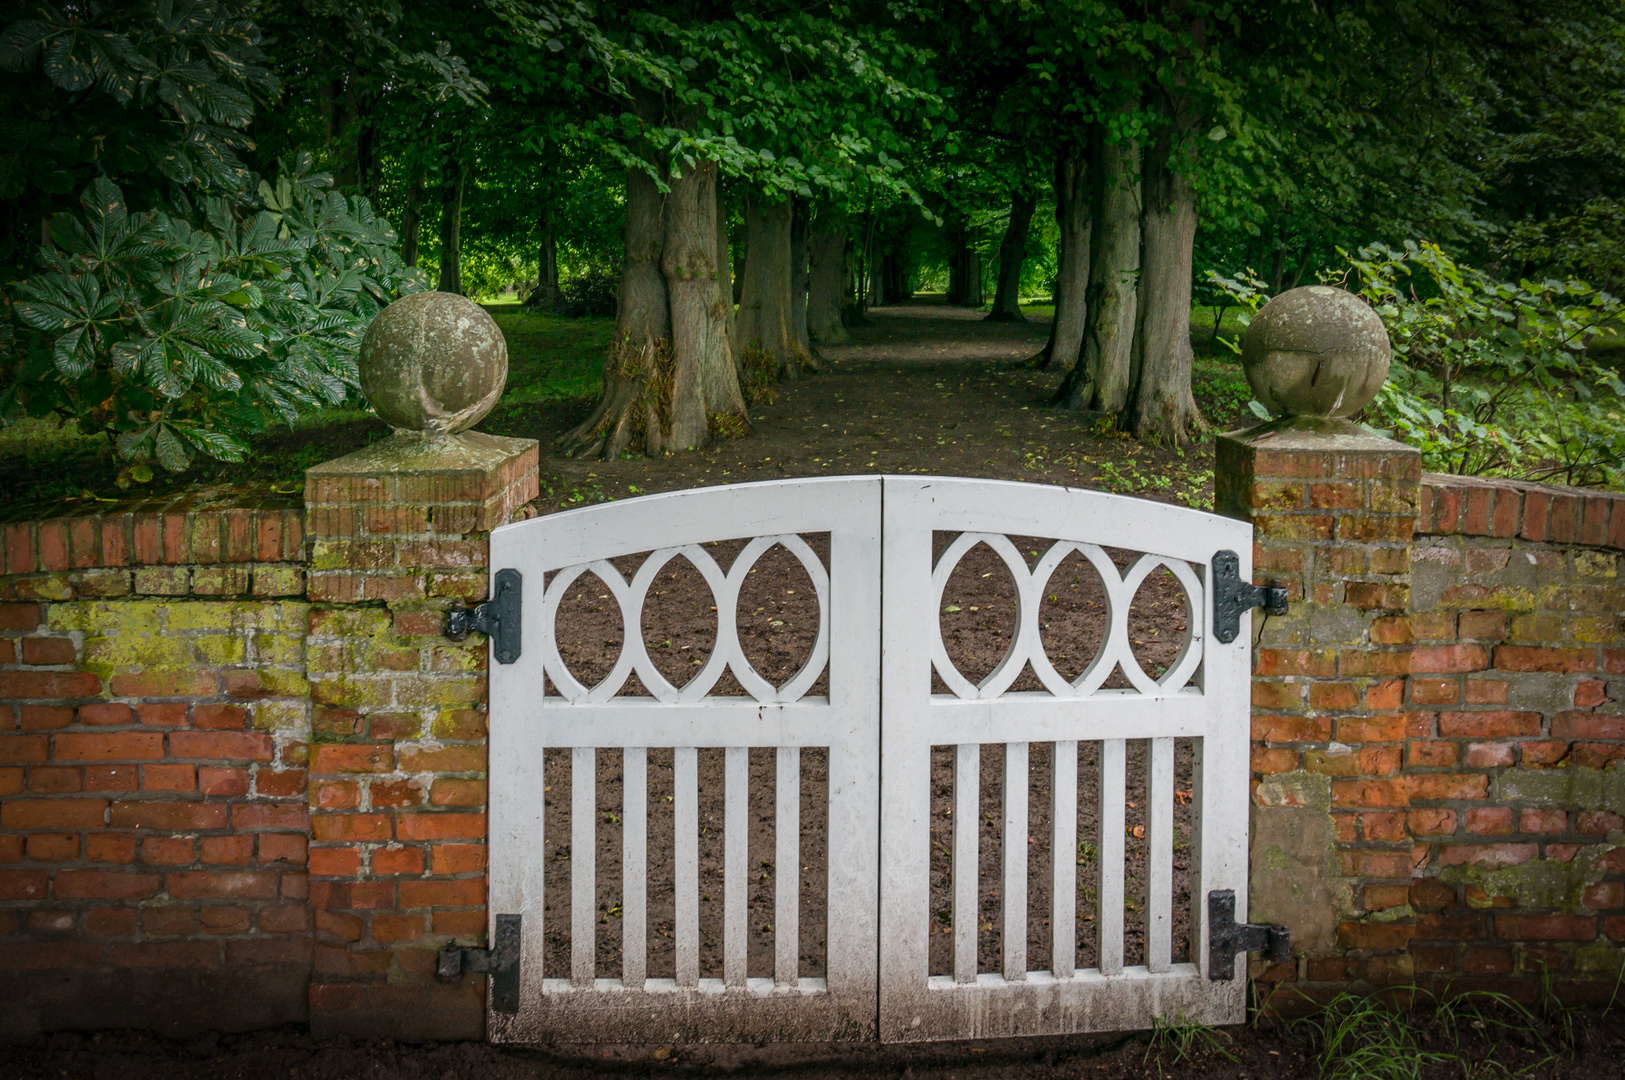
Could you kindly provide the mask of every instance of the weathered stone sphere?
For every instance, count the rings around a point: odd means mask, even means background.
[[[499,399],[506,382],[508,366],[505,338],[494,320],[480,306],[460,295],[426,290],[399,298],[381,311],[366,332],[359,354],[360,385],[367,399],[386,422],[397,429],[434,434],[449,434],[468,429],[484,417]]]
[[[1392,349],[1382,320],[1367,304],[1343,289],[1319,285],[1292,289],[1270,300],[1254,317],[1243,339],[1242,358],[1245,374],[1259,401],[1274,413],[1290,416],[1350,417],[1376,396],[1387,377]]]

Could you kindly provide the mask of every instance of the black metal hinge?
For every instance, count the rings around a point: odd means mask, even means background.
[[[1235,923],[1236,900],[1234,890],[1215,890],[1208,893],[1209,937],[1209,979],[1213,981],[1227,981],[1233,978],[1235,956],[1261,950],[1270,962],[1284,962],[1291,958],[1289,929],[1282,926]]]
[[[521,938],[522,916],[517,914],[497,914],[493,948],[486,949],[448,945],[438,953],[436,976],[442,982],[457,982],[464,973],[492,974],[491,990],[492,1008],[498,1012],[517,1013],[519,1002]]]
[[[490,637],[497,662],[512,665],[521,653],[521,626],[520,621],[522,576],[517,569],[500,569],[495,576],[493,598],[473,607],[454,608],[446,613],[444,635],[454,641],[462,641],[472,632],[481,632]]]
[[[1274,586],[1256,586],[1242,580],[1239,574],[1240,559],[1234,551],[1222,550],[1214,554],[1212,561],[1212,587],[1214,591],[1214,634],[1220,643],[1231,643],[1239,633],[1241,615],[1255,607],[1263,606],[1270,615],[1284,615],[1287,610],[1288,594],[1285,588]]]

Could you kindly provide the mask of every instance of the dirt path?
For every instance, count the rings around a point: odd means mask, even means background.
[[[750,409],[756,436],[724,441],[701,451],[661,459],[629,458],[613,462],[569,460],[551,452],[552,441],[587,415],[586,404],[514,407],[481,426],[494,433],[539,438],[542,448],[543,512],[610,498],[688,487],[785,477],[885,472],[972,476],[1093,487],[1204,507],[1211,503],[1211,442],[1198,444],[1181,452],[1145,447],[1114,432],[1102,418],[1054,409],[1046,404],[1062,376],[1028,369],[1023,362],[1043,348],[1049,329],[1043,320],[1018,324],[981,322],[979,311],[928,304],[872,309],[869,326],[852,328],[850,344],[823,348],[822,372],[779,386],[777,401]],[[1219,427],[1236,426],[1233,400],[1204,400]]]

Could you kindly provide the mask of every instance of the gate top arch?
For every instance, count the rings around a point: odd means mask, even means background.
[[[634,673],[659,703],[688,704],[705,699],[727,669],[758,703],[787,703],[802,698],[828,662],[830,646],[830,575],[799,533],[828,531],[831,523],[822,508],[850,497],[854,508],[877,491],[931,519],[933,530],[960,533],[933,561],[930,590],[941,611],[943,590],[961,556],[981,542],[996,552],[1016,583],[1018,615],[1011,647],[992,675],[973,685],[950,662],[937,624],[932,630],[932,663],[954,696],[983,701],[1001,696],[1029,662],[1049,695],[1070,699],[1120,693],[1167,694],[1186,690],[1200,666],[1211,621],[1205,565],[1217,547],[1251,551],[1250,525],[1202,511],[1099,491],[1003,481],[926,476],[852,476],[765,481],[661,493],[562,512],[500,527],[492,533],[493,567],[515,567],[544,588],[522,609],[523,641],[536,642],[554,691],[571,703],[602,703],[614,697]],[[800,671],[780,687],[759,675],[740,649],[736,624],[738,591],[759,557],[778,543],[796,558],[813,584],[821,618],[812,653]],[[712,592],[718,613],[716,644],[702,670],[679,689],[662,676],[651,662],[641,631],[641,614],[651,583],[663,567],[679,556],[691,562]],[[1038,614],[1050,574],[1074,551],[1093,566],[1106,593],[1108,626],[1088,670],[1069,682],[1054,668],[1040,641]],[[561,599],[572,583],[587,573],[600,579],[620,612],[623,646],[611,673],[591,688],[574,679],[558,652],[554,626]],[[1178,579],[1188,601],[1187,637],[1175,661],[1155,679],[1141,668],[1130,647],[1127,612],[1141,583],[1161,567]],[[747,541],[725,573],[702,545],[723,540]],[[1050,546],[1029,566],[1008,538],[1013,535],[1050,538]],[[612,565],[611,559],[649,552],[629,581]],[[1107,547],[1133,551],[1137,558],[1121,573],[1106,553]],[[1114,669],[1122,669],[1133,690],[1101,690]]]

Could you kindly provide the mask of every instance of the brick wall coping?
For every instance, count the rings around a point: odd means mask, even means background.
[[[31,517],[0,524],[0,574],[8,575],[131,566],[303,561],[304,534],[302,498],[248,490],[214,488],[109,504],[80,504],[41,520],[37,506],[20,512]]]
[[[1519,538],[1530,541],[1581,545],[1625,551],[1625,493],[1503,479],[1424,473],[1421,479],[1417,531],[1424,534]]]

